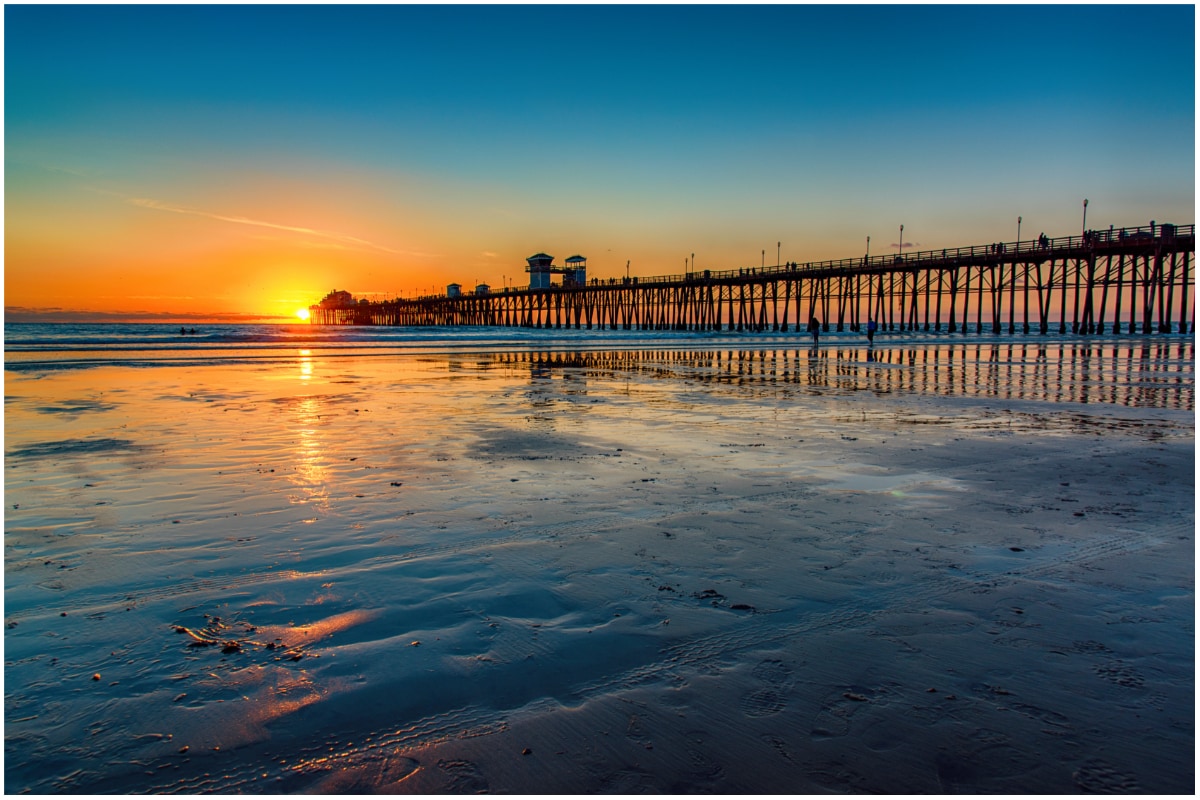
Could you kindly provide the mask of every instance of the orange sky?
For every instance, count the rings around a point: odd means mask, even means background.
[[[903,223],[905,248],[929,249],[1015,240],[1019,215],[1024,239],[1079,233],[1083,198],[1089,198],[1088,228],[1194,222],[1194,10],[1190,7],[1009,7],[637,7],[7,6],[5,10],[5,319],[47,309],[142,318],[288,318],[334,289],[387,297],[443,290],[447,283],[523,286],[529,254],[586,255],[590,277],[676,274],[695,253],[695,269],[735,269],[778,260],[800,262],[859,256],[896,251]],[[739,43],[791,29],[825,30],[800,59],[789,46],[766,47],[743,59]],[[1144,33],[1159,42],[1155,59],[1128,58],[1127,42]],[[555,57],[528,58],[521,41],[541,42]],[[1021,29],[1041,31],[1036,43],[1008,34]],[[442,42],[460,42],[448,59]]]

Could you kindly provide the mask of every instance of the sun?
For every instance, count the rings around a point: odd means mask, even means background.
[[[307,321],[310,317],[310,313],[308,308],[301,308],[295,311],[295,316],[302,321]]]

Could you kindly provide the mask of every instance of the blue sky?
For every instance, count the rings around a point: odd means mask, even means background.
[[[50,302],[63,307],[97,306],[90,276],[159,287],[140,297],[176,300],[191,310],[253,309],[263,293],[285,305],[336,286],[358,292],[399,292],[458,281],[516,279],[529,253],[587,254],[594,275],[668,273],[693,251],[699,267],[728,268],[756,263],[782,239],[785,261],[840,257],[895,247],[902,222],[906,243],[931,248],[1015,238],[1018,214],[1024,235],[1076,233],[1086,196],[1090,227],[1194,220],[1195,10],[1189,6],[18,6],[5,6],[6,304],[28,306],[51,299],[45,276],[81,276],[74,295],[60,289]],[[132,311],[139,301],[112,296],[104,308]]]

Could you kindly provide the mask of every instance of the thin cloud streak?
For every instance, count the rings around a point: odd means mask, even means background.
[[[363,239],[334,232],[323,231],[305,227],[280,224],[238,216],[231,216],[177,206],[152,199],[131,197],[127,199],[131,204],[145,208],[218,220],[231,223],[261,227],[319,237],[341,243],[358,245],[396,255],[420,255],[395,250]]]

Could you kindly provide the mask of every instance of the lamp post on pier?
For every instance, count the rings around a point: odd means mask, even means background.
[[[903,237],[904,226],[902,223],[900,226],[900,239],[898,247],[899,247],[899,256],[898,261],[902,260]]]
[[[1015,314],[1016,296],[1015,298],[1017,271],[1017,259],[1015,256],[1011,267],[1009,301],[1009,335],[1015,334]],[[1022,216],[1018,215],[1018,219],[1016,251],[1019,252],[1021,239],[1020,232],[1022,220]],[[1026,265],[1026,284],[1028,273],[1028,265]],[[1027,319],[1026,321],[1026,333],[1027,331]]]
[[[1083,220],[1081,234],[1086,234],[1086,216],[1088,204],[1088,200],[1085,198],[1083,201]]]
[[[780,256],[781,246],[781,242],[777,242],[777,260],[776,267],[778,268],[780,264],[781,257]]]
[[[869,261],[869,254],[870,236],[866,236],[866,261]]]

